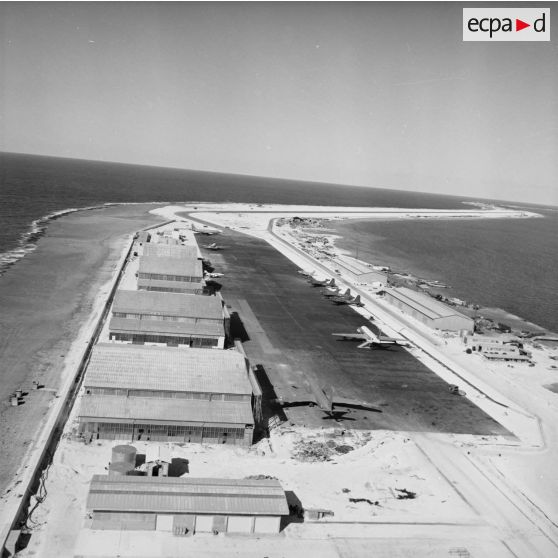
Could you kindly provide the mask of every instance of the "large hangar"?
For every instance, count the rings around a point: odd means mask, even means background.
[[[462,330],[473,331],[474,327],[474,320],[471,318],[459,312],[454,308],[435,300],[433,297],[417,292],[405,287],[386,289],[385,300],[394,306],[433,329],[456,331]]]
[[[173,346],[209,348],[223,348],[229,329],[230,318],[221,296],[190,295],[179,293],[119,290],[115,297],[112,310],[112,318],[109,325],[109,339],[114,342],[141,344],[159,344]]]
[[[181,258],[165,256],[148,256],[141,256],[139,261],[138,282],[138,290],[182,293],[193,294],[201,294],[203,291],[203,274],[202,261],[196,258]]]
[[[235,350],[219,351],[204,349],[172,350],[162,347],[108,344],[98,344],[93,350],[84,381],[84,391],[79,412],[80,433],[93,438],[174,442],[221,443],[249,446],[252,442],[254,428],[253,407],[257,403],[253,393],[251,371],[245,356]]]
[[[185,245],[173,243],[161,242],[149,243],[145,245],[143,252],[144,257],[148,256],[161,257],[168,257],[180,259],[182,258],[189,259],[201,259],[201,254],[197,245]]]

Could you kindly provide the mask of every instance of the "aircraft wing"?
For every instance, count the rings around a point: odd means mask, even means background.
[[[356,400],[341,398],[334,396],[332,403],[333,407],[345,407],[360,410],[375,412],[382,412],[381,408],[370,404],[367,402]]]
[[[381,344],[388,345],[392,345],[407,346],[409,345],[408,341],[402,338],[393,338],[381,336],[379,337],[379,341]]]
[[[367,335],[359,333],[332,333],[333,336],[340,337],[345,340],[363,340],[367,341],[370,339]]]
[[[317,401],[314,393],[310,391],[310,386],[306,386],[309,390],[308,392],[296,393],[285,396],[278,396],[275,402],[279,404],[282,408],[287,408],[303,406],[316,406],[320,404]]]

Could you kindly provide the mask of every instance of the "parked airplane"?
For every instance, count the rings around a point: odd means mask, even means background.
[[[311,393],[303,394],[293,397],[288,400],[282,397],[277,398],[277,402],[281,407],[285,408],[301,406],[307,406],[312,407],[317,406],[331,418],[339,420],[347,411],[337,409],[341,407],[372,412],[382,412],[382,409],[363,401],[343,398],[336,396],[333,386],[321,386],[315,381],[310,381],[305,383]]]
[[[205,235],[212,235],[219,234],[221,231],[217,229],[207,228],[199,228],[193,223],[192,222],[191,229],[194,233],[197,233]]]
[[[320,280],[313,277],[310,277],[308,281],[313,286],[318,287],[316,286],[335,287],[336,285],[334,277],[330,280],[326,279]]]
[[[219,278],[224,276],[224,274],[223,273],[215,272],[206,272],[208,271],[204,272],[204,275],[207,279],[207,277],[212,278]]]
[[[330,297],[339,296],[337,295],[342,295],[341,291],[342,290],[338,287],[333,288],[329,287],[327,288],[322,290],[321,293],[324,296],[329,298]]]
[[[322,295],[328,298],[336,297],[343,298],[348,298],[346,299],[352,298],[350,288],[347,288],[345,292],[343,294],[340,289],[341,288],[337,287],[334,289],[329,288],[322,290]]]
[[[209,250],[217,251],[218,250],[222,250],[223,248],[223,246],[218,245],[215,243],[211,243],[213,244],[205,245],[201,245],[205,248]]]
[[[365,348],[369,349],[378,348],[388,348],[394,345],[406,346],[408,344],[406,341],[376,334],[367,327],[366,326],[362,326],[357,329],[357,333],[332,333],[333,336],[341,337],[344,340],[353,340],[362,341],[357,348]]]
[[[346,304],[349,305],[355,305],[361,307],[365,305],[361,302],[360,295],[354,297],[350,295],[333,296],[330,300],[334,303],[338,305]]]

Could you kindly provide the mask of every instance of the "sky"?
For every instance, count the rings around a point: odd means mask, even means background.
[[[6,151],[194,169],[500,199],[558,205],[558,47],[556,42],[479,43],[462,42],[462,4],[440,3],[133,3],[4,3],[0,5],[0,150]],[[558,18],[557,3],[551,5],[551,17]],[[553,23],[550,37],[558,34]]]

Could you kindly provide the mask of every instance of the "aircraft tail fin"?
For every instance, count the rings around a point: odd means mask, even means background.
[[[323,388],[322,389],[323,393],[327,401],[328,406],[327,410],[332,411],[333,409],[333,394],[334,394],[332,386],[327,386]]]

